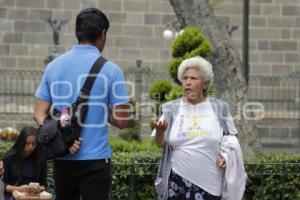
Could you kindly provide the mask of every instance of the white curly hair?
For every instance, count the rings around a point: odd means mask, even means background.
[[[211,85],[213,83],[213,79],[214,75],[211,63],[199,56],[194,57],[190,58],[189,58],[182,61],[178,68],[178,70],[177,77],[180,82],[182,82],[184,72],[188,69],[191,68],[196,68],[200,70],[202,72],[203,78],[205,81],[209,81],[209,85]]]

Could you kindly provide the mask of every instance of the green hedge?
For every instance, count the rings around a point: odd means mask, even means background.
[[[247,160],[246,170],[248,174],[249,180],[248,178],[247,188],[244,197],[245,200],[262,200],[260,199],[269,200],[293,200],[300,199],[300,155],[286,154],[275,154],[263,155],[251,160]]]
[[[115,138],[110,138],[113,151],[113,169],[113,183],[111,197],[118,200],[120,199],[153,200],[155,194],[153,185],[156,172],[157,164],[161,155],[161,150],[156,147],[151,140],[147,140],[140,142],[129,142]],[[300,155],[290,154],[270,154],[266,155],[262,155],[250,160],[246,158],[246,169],[248,176],[248,180],[244,200],[293,200],[300,199]],[[50,162],[48,182],[49,186],[49,191],[53,193],[52,167],[52,163]],[[3,151],[8,149],[11,145],[11,143],[0,142],[0,155],[3,155]]]
[[[112,173],[113,171],[112,191],[111,193],[112,199],[125,199],[148,200],[153,200],[155,196],[154,185],[154,179],[156,172],[157,163],[159,159],[161,154],[155,153],[146,152],[128,153],[123,153],[119,152],[119,153],[113,155],[113,164]]]
[[[158,148],[151,139],[145,139],[140,142],[136,141],[131,141],[131,142],[124,140],[123,140],[118,137],[110,137],[110,142],[112,149],[114,155],[118,155],[120,153],[135,153],[144,152],[157,153],[161,153],[161,149]]]
[[[12,142],[8,142],[0,141],[0,158],[2,158],[7,151],[12,147],[13,143]]]
[[[153,200],[155,194],[154,189],[154,176],[156,172],[157,163],[161,155],[161,150],[155,146],[152,140],[143,140],[142,142],[138,142],[134,141],[130,142],[120,139],[116,137],[111,137],[110,140],[113,152],[113,156],[112,163],[113,161],[112,170],[113,174],[112,181],[112,186],[111,199],[134,199]]]

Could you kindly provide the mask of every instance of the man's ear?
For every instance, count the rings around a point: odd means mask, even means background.
[[[107,30],[105,28],[101,33],[101,40],[104,40],[105,42],[106,38],[106,34]]]
[[[108,31],[104,30],[103,30],[99,36],[96,41],[96,45],[100,52],[102,52],[104,48],[106,40],[106,32]]]

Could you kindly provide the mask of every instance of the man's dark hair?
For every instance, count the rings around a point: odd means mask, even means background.
[[[88,8],[81,10],[76,19],[76,36],[79,42],[89,42],[94,43],[97,39],[102,33],[103,30],[108,30],[109,26],[109,22],[107,18],[103,12],[96,8]]]

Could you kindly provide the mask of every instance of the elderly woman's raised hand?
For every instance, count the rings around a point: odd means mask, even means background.
[[[165,144],[165,140],[164,135],[166,134],[164,134],[166,130],[168,125],[166,121],[167,120],[160,120],[160,122],[159,120],[157,124],[156,122],[155,129],[156,129],[155,142],[158,147],[163,148]]]
[[[155,127],[156,131],[156,134],[163,134],[166,130],[168,125],[166,121],[167,120],[161,120],[163,121],[158,121],[158,122]]]

